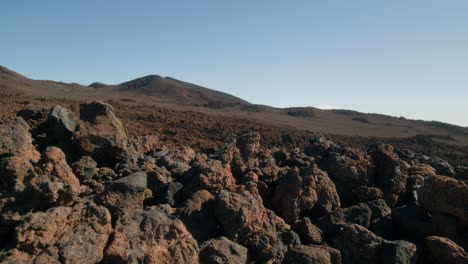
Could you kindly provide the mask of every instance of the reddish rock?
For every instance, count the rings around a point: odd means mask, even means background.
[[[218,238],[212,239],[205,242],[200,246],[199,260],[201,264],[243,264],[247,263],[247,249],[241,245],[238,244],[230,240],[225,237],[220,237]]]
[[[217,233],[218,229],[218,224],[214,215],[214,199],[215,197],[205,190],[202,190],[195,193],[192,197],[182,204],[180,208],[177,209],[176,214],[185,224],[187,228],[196,240],[200,243],[214,237]]]
[[[406,181],[408,176],[406,171],[409,165],[399,158],[397,154],[394,151],[393,147],[389,145],[380,144],[372,146],[371,153],[375,169],[375,184],[383,190],[383,198],[390,207],[393,207],[398,201],[401,195],[404,195],[406,188]]]
[[[261,136],[258,132],[254,132],[252,133],[244,134],[237,139],[237,147],[239,148],[241,155],[245,161],[249,160],[255,157],[258,152],[260,148],[260,142]]]
[[[319,228],[312,224],[309,218],[304,218],[302,219],[297,221],[291,226],[294,231],[299,235],[300,239],[303,244],[321,244],[323,241],[322,234],[322,230],[319,229]]]
[[[335,184],[341,203],[346,206],[350,205],[353,201],[353,190],[357,189],[360,186],[369,185],[369,176],[371,169],[371,160],[369,156],[357,149],[339,146],[321,136],[311,139],[311,144],[305,151],[308,155],[316,157],[318,166],[323,170],[327,172],[329,177]]]
[[[14,248],[3,253],[0,259],[2,263],[96,263],[100,262],[103,256],[103,252],[110,234],[112,230],[110,214],[106,208],[90,203],[83,204],[79,203],[73,207],[58,207],[52,208],[44,212],[31,213],[25,216],[14,232]]]
[[[340,206],[340,202],[334,185],[323,171],[319,170],[316,166],[314,166],[302,170],[292,169],[289,173],[282,177],[275,189],[273,197],[269,203],[271,208],[288,223],[292,223],[297,220],[299,215],[304,211],[308,211],[315,207],[320,211],[325,213],[330,211],[335,208]]]
[[[27,160],[35,162],[39,161],[40,155],[35,148],[32,143],[32,138],[29,132],[29,126],[21,117],[17,117],[11,121],[0,125],[0,157],[20,156]]]
[[[433,236],[428,236],[425,241],[425,245],[429,254],[429,258],[432,263],[457,264],[464,264],[468,263],[468,253],[464,251],[464,249],[459,246],[455,243],[449,239],[441,237]]]
[[[194,162],[193,166],[189,172],[184,177],[183,183],[184,185],[184,194],[189,197],[198,190],[206,190],[214,194],[219,192],[224,189],[228,189],[235,185],[235,179],[232,174],[229,167],[224,166],[220,161],[211,159],[204,162]]]
[[[419,175],[424,177],[436,175],[436,170],[428,164],[419,163],[417,164],[412,166],[408,168],[408,175],[412,176],[413,175]]]
[[[448,214],[456,217],[463,223],[468,224],[468,183],[444,176],[432,176],[425,179],[424,186],[421,187],[418,192],[419,196],[419,205],[431,212],[436,212]]]
[[[355,190],[353,192],[355,199],[356,202],[365,202],[379,199],[383,197],[383,193],[381,189],[380,188],[364,186],[360,186]]]
[[[65,205],[70,205],[74,200],[82,191],[79,180],[77,179],[72,170],[68,165],[65,158],[65,154],[58,148],[54,147],[49,147],[44,150],[43,155],[42,164],[36,177],[32,181],[32,182],[36,181],[36,185],[37,191],[41,196],[50,206]]]
[[[142,209],[144,200],[151,196],[151,191],[147,187],[147,174],[144,172],[137,172],[109,183],[106,188],[97,198],[97,202],[107,207],[114,216],[119,216],[124,213],[132,210],[136,208]]]
[[[198,245],[196,241],[188,231],[182,221],[166,214],[165,212],[155,208],[150,208],[146,210],[136,209],[127,212],[118,219],[111,241],[105,253],[104,263],[198,263]]]
[[[78,149],[82,155],[87,155],[91,156],[97,161],[107,163],[110,161],[114,161],[127,150],[127,137],[126,132],[120,120],[115,116],[114,109],[111,105],[101,102],[92,102],[92,103],[80,105],[80,119],[77,130],[74,135]]]
[[[289,250],[286,254],[282,263],[286,264],[295,263],[306,263],[329,264],[341,264],[341,255],[339,251],[335,249],[329,247],[321,246],[309,246],[301,245],[293,248]]]
[[[277,227],[278,221],[273,212],[268,210],[263,207],[261,198],[253,189],[247,190],[243,190],[239,189],[234,192],[223,191],[216,200],[215,205],[215,214],[222,230],[224,236],[246,247],[252,255],[254,260],[263,263],[270,260],[281,259],[284,253],[284,249],[280,248],[280,243],[277,236]]]

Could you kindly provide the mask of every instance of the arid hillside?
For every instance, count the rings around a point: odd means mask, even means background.
[[[107,85],[100,83],[94,83],[89,86],[48,81],[31,80],[2,66],[0,70],[0,92],[8,94],[19,94],[24,96],[87,101],[98,100],[117,103],[128,106],[132,106],[136,109],[150,109],[154,107],[164,109],[205,114],[212,117],[222,117],[222,119],[238,118],[277,127],[283,129],[296,129],[335,135],[383,138],[411,138],[422,135],[432,141],[445,143],[459,146],[468,146],[468,132],[466,128],[439,122],[432,122],[409,120],[402,117],[394,117],[378,114],[368,114],[347,110],[323,110],[311,107],[305,108],[291,108],[283,109],[260,105],[251,104],[234,96],[170,78],[153,75],[144,77],[117,85]]]

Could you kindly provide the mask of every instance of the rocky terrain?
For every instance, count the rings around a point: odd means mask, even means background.
[[[246,122],[244,132],[235,129],[236,120],[225,119],[215,130],[237,132],[229,135],[207,130],[196,140],[185,135],[219,120],[207,117],[198,124],[193,120],[167,125],[167,120],[159,120],[160,115],[147,116],[100,102],[78,104],[64,100],[62,105],[30,105],[23,107],[12,103],[9,110],[17,112],[14,117],[4,110],[0,127],[0,263],[345,263],[468,263],[468,169],[464,150],[456,148],[461,154],[452,156],[442,146],[423,137],[414,139],[421,146],[429,145],[430,154],[418,152],[418,147],[404,148],[399,146],[411,145],[398,140],[394,146],[383,143],[355,140],[353,144],[335,142],[321,135],[306,132],[282,131]],[[198,113],[185,113],[196,121]],[[187,130],[182,123],[190,123],[191,131]],[[212,145],[207,135],[212,135]]]
[[[231,122],[226,126],[224,119],[232,120],[239,119],[248,120],[247,125],[256,127],[258,122],[266,126],[272,126],[286,130],[297,129],[349,137],[361,136],[366,138],[389,138],[421,140],[440,143],[462,147],[468,146],[468,132],[467,128],[440,122],[430,121],[411,120],[403,117],[395,117],[379,114],[369,114],[348,110],[325,110],[309,107],[278,108],[250,103],[235,96],[171,78],[154,75],[150,75],[114,85],[108,85],[96,82],[88,86],[75,83],[68,83],[44,80],[35,80],[22,75],[7,68],[0,66],[0,98],[8,104],[11,97],[19,104],[31,98],[40,98],[46,101],[60,100],[83,101],[97,101],[110,102],[116,106],[116,111],[130,111],[135,119],[129,121],[133,123],[139,120],[145,119],[146,126],[137,129],[147,129],[147,125],[155,127],[153,123],[155,118],[169,119],[180,126],[188,126],[180,123],[180,112],[184,112],[182,119],[190,121],[194,115],[197,120],[201,116],[215,122],[221,122],[221,126],[238,127],[237,122]],[[14,115],[8,107],[0,115],[7,113]],[[175,111],[176,118],[171,118]],[[200,129],[206,129],[202,124]]]

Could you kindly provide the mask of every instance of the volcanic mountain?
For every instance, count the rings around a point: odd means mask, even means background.
[[[94,99],[101,99],[134,100],[138,101],[137,98],[146,98],[157,102],[178,103],[193,105],[216,105],[220,106],[249,105],[250,103],[232,95],[168,77],[164,77],[157,75],[151,75],[139,78],[116,85],[109,85],[98,82],[93,83],[89,86],[85,86],[74,83],[67,83],[39,80],[32,80],[5,67],[0,66],[0,91],[14,93],[19,93],[28,95],[57,98]]]
[[[156,96],[171,101],[189,104],[225,104],[229,105],[244,104],[249,104],[248,102],[229,94],[207,88],[186,82],[181,81],[170,77],[164,77],[157,75],[149,75],[144,77],[139,78],[116,85],[107,85],[100,83],[94,83],[90,85],[90,87],[103,89],[108,89],[123,93],[130,93],[139,94],[147,96]]]

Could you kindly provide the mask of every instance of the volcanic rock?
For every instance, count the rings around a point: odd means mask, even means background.
[[[430,236],[426,238],[425,243],[427,249],[430,256],[431,263],[461,264],[468,263],[468,253],[464,251],[465,250],[449,239],[441,237],[434,236]]]
[[[322,171],[315,166],[301,170],[295,169],[290,170],[286,175],[282,177],[275,189],[273,197],[270,202],[270,207],[281,217],[288,223],[293,223],[302,212],[311,210],[316,206],[315,210],[323,213],[329,212],[335,208],[340,206],[340,202],[333,182],[328,178],[327,174]]]
[[[306,263],[329,264],[341,264],[341,255],[339,251],[335,249],[329,247],[321,246],[310,246],[300,245],[289,250],[286,254],[284,259],[282,263]]]
[[[14,232],[14,243],[13,248],[6,251],[0,257],[1,263],[96,263],[100,262],[103,256],[103,252],[112,229],[111,222],[111,216],[106,208],[88,202],[84,204],[80,203],[72,207],[55,207],[43,212],[31,213],[25,216],[21,223],[17,226]]]
[[[322,230],[319,229],[319,228],[312,224],[309,218],[306,217],[302,219],[295,222],[291,227],[299,236],[302,243],[305,244],[321,244],[323,241],[322,234]]]
[[[459,221],[465,224],[468,224],[468,183],[444,176],[431,176],[424,180],[424,185],[418,190],[420,206],[431,212],[436,212],[448,214],[458,218]]]
[[[80,105],[80,119],[77,130],[75,133],[76,142],[78,149],[82,155],[88,155],[93,157],[96,161],[104,163],[109,163],[109,161],[114,161],[127,150],[127,136],[124,128],[121,122],[115,115],[113,107],[105,103],[99,102],[92,102],[92,103]]]
[[[136,209],[128,211],[118,219],[109,245],[105,252],[104,263],[110,263],[198,263],[198,244],[181,221],[156,208],[150,208],[146,210]]]
[[[237,190],[234,192],[222,191],[215,201],[215,215],[219,223],[223,235],[232,240],[246,247],[252,255],[254,260],[262,263],[276,259],[281,259],[285,251],[280,245],[277,235],[277,227],[278,221],[274,213],[264,208],[260,196],[251,187],[251,190]]]
[[[405,171],[410,166],[403,161],[402,161],[394,151],[393,147],[389,145],[379,144],[371,147],[372,158],[375,166],[375,179],[376,185],[382,189],[383,193],[383,198],[390,207],[393,207],[398,201],[401,195],[405,193],[406,189],[406,180],[408,176]]]
[[[238,244],[230,240],[225,237],[220,237],[205,241],[200,247],[199,258],[200,264],[243,264],[247,263],[247,249],[241,245]]]
[[[214,199],[215,197],[205,190],[200,190],[193,195],[192,198],[188,199],[181,207],[177,209],[176,215],[184,222],[187,228],[196,240],[200,243],[209,239],[216,236],[218,229],[218,225],[216,219],[214,215]]]

